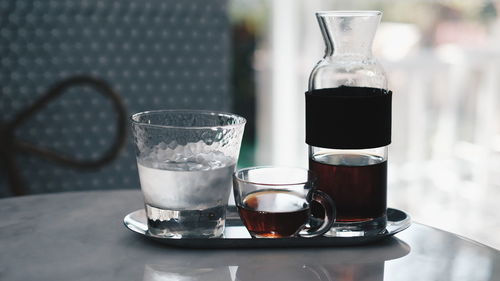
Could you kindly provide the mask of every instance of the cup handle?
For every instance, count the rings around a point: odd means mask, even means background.
[[[310,238],[323,235],[325,233],[331,228],[335,220],[336,214],[335,204],[331,198],[325,193],[319,190],[312,190],[309,195],[311,201],[315,201],[323,207],[324,213],[323,223],[318,227],[306,228],[299,233],[299,236],[305,238]]]

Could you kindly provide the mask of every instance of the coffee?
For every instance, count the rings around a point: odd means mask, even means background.
[[[295,194],[291,191],[273,190],[261,190],[247,195],[243,200],[242,205],[238,207],[240,217],[250,233],[255,237],[278,238],[295,236],[303,227],[307,223],[310,213],[308,204],[303,196]]]
[[[330,197],[325,193],[315,189],[315,182],[316,176],[306,169],[285,167],[252,167],[236,171],[233,176],[235,200],[242,221],[253,238],[270,238],[303,237],[308,238],[320,236],[330,230],[335,218],[335,207]],[[310,203],[317,203],[321,212],[321,218],[311,216]]]
[[[333,199],[336,205],[337,212],[336,223],[360,222],[368,221],[385,216],[386,210],[387,162],[383,158],[370,155],[328,154],[324,154],[309,160],[309,168],[318,174],[317,188],[326,193]]]

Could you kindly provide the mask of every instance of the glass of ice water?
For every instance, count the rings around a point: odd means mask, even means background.
[[[228,113],[190,110],[160,110],[143,112],[132,115],[131,120],[141,187],[144,198],[149,232],[152,236],[173,238],[220,237],[224,233],[225,214],[232,185],[232,177],[237,162],[246,120],[238,115]]]

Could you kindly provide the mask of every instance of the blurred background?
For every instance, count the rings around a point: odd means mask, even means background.
[[[187,108],[232,111],[243,115],[248,121],[238,166],[263,165],[307,166],[307,148],[304,142],[304,96],[310,71],[323,54],[323,42],[314,14],[317,10],[381,10],[384,14],[373,44],[374,54],[386,70],[393,96],[393,140],[389,153],[389,206],[408,211],[416,221],[459,234],[500,250],[500,214],[495,210],[500,197],[500,28],[500,1],[487,1],[267,0],[193,0],[185,1],[163,0],[140,1],[66,0],[0,0],[0,126],[40,97],[55,83],[73,75],[85,74],[104,79],[121,96],[127,113],[160,108]],[[15,137],[81,160],[97,159],[104,148],[111,146],[118,129],[114,126],[117,115],[108,101],[87,87],[77,86],[32,116],[16,129]],[[139,188],[133,148],[129,140],[124,150],[107,166],[82,171],[54,163],[38,155],[16,153],[17,166],[23,176],[26,194],[95,189]],[[13,196],[4,166],[0,171],[0,196]]]

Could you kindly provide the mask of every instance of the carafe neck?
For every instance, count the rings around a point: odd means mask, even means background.
[[[362,57],[366,58],[372,56],[371,48],[374,36],[382,15],[381,11],[328,11],[315,13],[326,45],[325,53],[325,57],[336,56]]]

